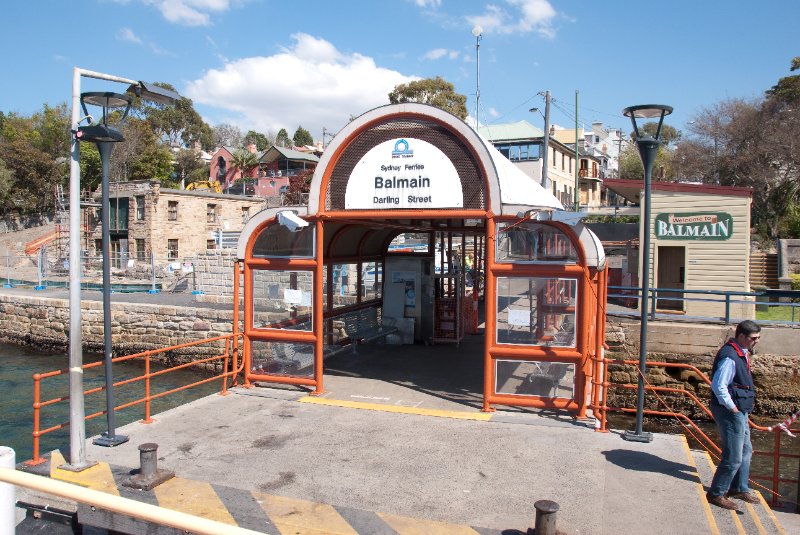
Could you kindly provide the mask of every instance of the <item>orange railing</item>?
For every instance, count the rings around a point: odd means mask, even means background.
[[[766,475],[750,474],[751,480],[769,481],[772,488],[756,485],[770,493],[770,506],[781,505],[779,488],[781,483],[792,483],[800,485],[800,475],[795,479],[780,477],[781,459],[800,459],[800,455],[782,451],[781,435],[784,430],[757,425],[750,420],[750,427],[755,430],[774,433],[773,451],[754,451],[753,455],[772,457],[772,474]],[[604,362],[605,379],[603,381],[603,393],[601,405],[595,407],[600,415],[600,431],[606,432],[606,420],[607,410],[626,413],[637,413],[635,408],[607,406],[605,394],[608,388],[637,389],[638,385],[634,384],[612,383],[608,379],[608,364],[622,364],[638,368],[638,360],[622,360],[601,358]],[[717,458],[721,450],[688,416],[673,410],[658,411],[645,409],[643,414],[661,417],[673,417],[687,424],[694,431],[689,433],[707,450]],[[713,416],[705,404],[692,392],[681,388],[653,386],[645,380],[645,390],[654,393],[662,404],[669,409],[657,393],[662,392],[678,394],[690,399],[713,421]],[[647,367],[671,368],[692,370],[700,380],[710,386],[711,382],[705,373],[690,364],[648,361]],[[791,428],[791,432],[800,432],[800,429]],[[800,505],[796,504],[795,504],[800,513]]]
[[[154,400],[182,391],[215,381],[221,381],[221,394],[226,396],[229,377],[235,379],[242,370],[244,362],[239,363],[238,352],[239,332],[216,337],[113,358],[112,363],[119,363],[139,359],[144,361],[144,373],[138,376],[114,382],[113,388],[137,382],[143,382],[144,395],[140,398],[117,405],[112,409],[117,411],[137,405],[144,404],[144,418],[141,423],[152,423],[151,412],[151,405]],[[46,460],[40,456],[40,441],[42,436],[69,427],[69,421],[41,429],[41,414],[43,408],[70,401],[68,396],[63,396],[41,400],[42,380],[68,374],[67,368],[44,373],[33,375],[34,386],[33,419],[33,458],[24,464],[33,465],[42,464]],[[222,353],[152,372],[151,367],[152,356],[162,353],[219,342],[224,340],[224,349]],[[211,364],[216,362],[222,362],[222,372],[193,382],[154,394],[151,393],[151,381],[155,378],[184,369]],[[106,385],[85,390],[84,397],[106,391]],[[107,414],[107,410],[103,410],[85,415],[85,420],[90,420]],[[105,362],[101,361],[85,364],[81,367],[86,370],[103,366]]]

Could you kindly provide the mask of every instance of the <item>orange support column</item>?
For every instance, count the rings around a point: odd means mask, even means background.
[[[494,393],[494,366],[491,351],[496,339],[496,288],[494,271],[496,223],[492,214],[488,215],[486,222],[487,235],[485,253],[485,285],[484,289],[485,301],[485,325],[484,388],[483,412],[493,412],[488,400]]]
[[[311,394],[316,396],[324,394],[323,381],[324,322],[323,297],[324,257],[324,245],[323,226],[322,221],[318,219],[315,224],[316,226],[315,233],[316,241],[315,254],[316,262],[314,281],[315,288],[314,292],[313,319],[313,328],[315,339],[314,359],[315,363],[314,369],[315,389]]]

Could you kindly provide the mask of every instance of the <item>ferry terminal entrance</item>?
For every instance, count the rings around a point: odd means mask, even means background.
[[[460,344],[466,333],[475,331],[478,300],[486,302],[483,350],[483,411],[498,405],[564,409],[582,417],[602,396],[600,360],[605,320],[606,265],[600,240],[581,224],[569,225],[557,220],[562,208],[558,200],[515,167],[461,120],[434,107],[416,103],[380,107],[355,119],[334,138],[314,174],[308,207],[263,210],[248,222],[240,238],[238,254],[244,276],[244,342],[245,380],[300,385],[322,394],[325,359],[348,351],[358,353],[358,343],[379,339],[391,344]],[[413,351],[413,345],[404,345],[397,350]]]

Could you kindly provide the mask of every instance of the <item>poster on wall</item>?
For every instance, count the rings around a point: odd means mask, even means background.
[[[396,138],[380,143],[368,151],[355,166],[349,178],[345,194],[345,209],[398,209],[463,208],[463,194],[460,178],[452,162],[439,148],[423,140],[412,138]]]
[[[733,217],[727,213],[695,212],[697,213],[661,213],[656,215],[654,232],[657,239],[672,240],[722,241],[730,239],[733,233]]]

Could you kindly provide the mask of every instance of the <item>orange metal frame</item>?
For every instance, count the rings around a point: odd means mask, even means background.
[[[155,350],[151,350],[120,357],[113,358],[112,362],[117,363],[136,360],[144,360],[145,369],[142,375],[112,383],[116,387],[143,381],[144,395],[138,399],[117,405],[112,409],[116,411],[137,405],[144,404],[144,418],[141,422],[147,424],[152,423],[151,404],[153,400],[217,380],[221,380],[221,395],[227,395],[227,380],[241,372],[237,357],[239,333],[234,333],[193,342],[175,345]],[[33,375],[34,386],[33,458],[24,463],[31,466],[43,463],[45,459],[40,456],[40,440],[43,435],[68,427],[69,421],[41,429],[41,413],[43,408],[70,401],[68,395],[45,400],[41,399],[42,381],[50,378],[68,374],[68,370],[62,369]],[[178,387],[155,394],[151,394],[151,381],[155,378],[183,369],[212,363],[222,361],[224,369],[221,373]],[[151,360],[154,355],[189,347],[195,347],[224,341],[224,350],[222,354],[209,357],[157,371],[151,373]],[[84,397],[106,391],[106,386],[87,389],[84,393]],[[108,412],[104,410],[85,415],[85,420],[90,420],[104,415]],[[85,370],[104,366],[103,360],[81,366]]]

